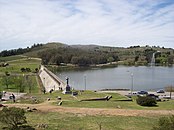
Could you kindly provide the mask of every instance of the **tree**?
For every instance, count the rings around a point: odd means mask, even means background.
[[[174,86],[170,85],[172,86],[169,86],[165,87],[165,91],[168,92],[170,92],[170,99],[173,91],[174,93]]]
[[[16,76],[18,77],[15,77],[14,82],[16,83],[14,84],[19,92],[24,92],[25,88],[25,85],[24,78],[20,76]]]
[[[78,62],[78,57],[74,56],[73,56],[71,60],[71,63],[76,65]]]
[[[4,93],[0,91],[0,100],[2,98],[3,94]]]
[[[173,63],[174,56],[169,56],[168,59],[168,64],[170,65],[174,64]]]
[[[34,85],[32,78],[32,76],[27,75],[23,78],[25,79],[25,84],[28,88],[30,94],[32,90],[32,86]]]
[[[137,62],[139,60],[139,56],[136,56],[135,58],[135,62]]]
[[[61,55],[57,54],[56,53],[55,60],[56,65],[60,65],[61,62],[62,64],[63,59]]]
[[[114,59],[112,56],[108,58],[107,60],[111,65],[112,63],[114,60]]]
[[[25,111],[24,110],[20,108],[11,107],[9,108],[5,107],[1,110],[3,111],[0,111],[0,122],[4,123],[12,130],[17,130],[19,129],[19,125],[21,125],[27,123],[25,115]]]
[[[10,87],[8,86],[12,84],[11,76],[6,74],[6,75],[2,77],[2,80],[1,78],[2,85],[6,86],[6,90],[7,89]]]
[[[151,97],[147,96],[138,96],[138,98],[136,100],[137,104],[141,105],[142,106],[155,106],[157,104],[155,99]]]
[[[174,115],[173,115],[169,117],[161,117],[158,122],[158,126],[153,127],[153,129],[151,130],[174,130]]]

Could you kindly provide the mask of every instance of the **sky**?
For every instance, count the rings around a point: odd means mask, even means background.
[[[174,48],[174,0],[0,0],[0,50],[11,49],[30,46],[36,43],[59,42],[71,45],[74,44],[83,44],[81,45],[94,44],[107,46],[126,47],[137,45],[144,46],[144,45],[169,47]]]

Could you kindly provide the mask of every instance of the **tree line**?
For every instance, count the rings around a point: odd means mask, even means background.
[[[29,52],[34,48],[36,47],[43,46],[43,44],[34,44],[33,46],[25,48],[21,48],[8,50],[4,50],[0,52],[0,57],[4,57],[8,56],[17,55],[23,54]]]
[[[68,47],[59,47],[61,48],[53,49],[49,49],[38,53],[38,56],[42,59],[42,63],[48,65],[46,64],[51,64],[60,65],[62,63],[68,64],[69,63],[74,64],[80,66],[87,66],[93,64],[104,64],[110,62],[119,61],[119,57],[118,57],[117,53],[113,52],[109,52],[93,51],[81,50],[83,49]]]
[[[174,50],[171,48],[150,47],[150,46],[143,47],[137,46],[133,46],[126,48],[109,47],[99,46],[75,46],[71,46],[63,44],[53,43],[42,45],[44,44],[35,44],[29,48],[29,47],[22,49],[22,48],[10,50],[5,50],[1,52],[0,53],[0,57],[9,56],[13,55],[24,54],[28,52],[32,52],[30,53],[31,57],[33,53],[38,57],[42,59],[42,64],[49,65],[49,64],[53,65],[68,64],[72,64],[80,66],[86,66],[100,64],[110,63],[119,61],[123,61],[119,63],[121,63],[125,65],[146,65],[151,62],[152,56],[154,52],[160,52],[155,54],[155,62],[160,65],[172,65],[174,60]]]

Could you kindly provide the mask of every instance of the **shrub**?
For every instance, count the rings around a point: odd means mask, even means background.
[[[142,106],[156,106],[156,104],[157,104],[155,99],[151,97],[147,96],[138,96],[138,98],[136,100],[137,104],[141,105]]]
[[[174,130],[174,114],[173,116],[167,117],[161,117],[158,122],[158,126],[153,127],[153,129],[151,130]]]
[[[24,110],[20,108],[16,108],[14,107],[8,108],[4,107],[2,110],[1,112],[0,110],[0,122],[1,122],[7,125],[9,129],[15,130],[19,129],[19,125],[21,125],[25,123],[27,123],[26,118],[24,114],[25,114],[25,111]]]
[[[0,100],[2,98],[3,94],[4,93],[0,91]]]

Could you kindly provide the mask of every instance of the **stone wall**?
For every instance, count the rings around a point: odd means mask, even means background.
[[[39,76],[42,82],[46,92],[49,92],[52,88],[55,92],[55,90],[64,90],[66,87],[66,83],[63,81],[53,73],[46,68],[47,67],[41,66],[41,68],[39,72]]]

